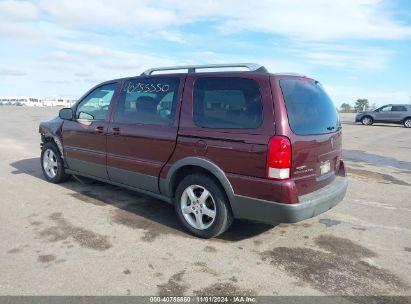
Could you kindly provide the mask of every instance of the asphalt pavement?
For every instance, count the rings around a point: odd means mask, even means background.
[[[149,197],[98,182],[83,184],[73,179],[63,184],[57,185],[46,182],[41,173],[38,125],[40,121],[56,116],[59,108],[39,108],[0,106],[0,295],[240,295],[411,295],[411,130],[397,125],[382,125],[364,126],[353,123],[353,114],[343,114],[343,143],[349,178],[349,188],[345,199],[335,208],[314,218],[299,223],[270,226],[241,221],[236,221],[228,232],[216,239],[204,240],[195,238],[186,233],[179,224],[171,206]]]

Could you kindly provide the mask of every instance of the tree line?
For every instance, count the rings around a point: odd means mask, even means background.
[[[353,113],[361,111],[364,111],[377,108],[377,105],[374,103],[370,104],[368,100],[363,98],[361,99],[357,99],[354,106],[348,103],[342,103],[340,107],[339,111],[343,113]]]

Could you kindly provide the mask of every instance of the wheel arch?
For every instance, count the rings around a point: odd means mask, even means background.
[[[167,176],[163,182],[160,182],[160,192],[173,199],[173,197],[179,181],[182,177],[194,171],[203,172],[210,175],[216,179],[222,187],[225,192],[230,203],[231,204],[234,193],[232,186],[222,169],[212,162],[206,159],[198,157],[187,157],[180,160],[173,164],[168,173]]]
[[[402,120],[402,124],[406,125],[405,124],[406,120],[411,119],[411,116],[407,116]]]
[[[375,118],[370,114],[366,114],[362,116],[360,120],[362,122],[364,118],[368,118],[367,117],[371,119],[371,123],[372,125],[375,121]]]
[[[408,119],[411,119],[411,116],[406,116],[402,121],[402,123],[406,123],[404,122]]]
[[[48,132],[46,133],[42,133],[41,139],[43,144],[48,142],[52,142],[55,143],[58,148],[62,158],[64,160],[63,146],[61,141],[57,135],[54,135]]]
[[[62,142],[60,138],[57,133],[53,131],[48,128],[41,125],[39,129],[39,133],[41,134],[41,142],[42,140],[41,146],[46,143],[49,142],[53,142],[57,147],[59,151],[64,164],[67,168],[67,164],[66,161],[64,157],[64,150]]]
[[[61,134],[63,123],[64,121],[57,117],[49,121],[41,122],[39,126],[39,132],[41,135],[41,139],[42,143],[45,143],[50,141],[54,142],[57,146],[60,152],[60,153],[64,163],[65,162],[64,157],[64,150],[62,141]]]

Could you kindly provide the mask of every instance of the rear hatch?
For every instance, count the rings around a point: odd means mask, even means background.
[[[303,77],[288,77],[279,81],[287,114],[289,129],[288,136],[291,142],[292,158],[290,177],[295,181],[299,196],[314,191],[332,182],[339,169],[342,145],[341,127],[338,114],[335,105],[319,83],[317,81]]]

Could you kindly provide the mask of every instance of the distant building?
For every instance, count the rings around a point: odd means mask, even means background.
[[[7,105],[30,106],[52,106],[67,107],[71,107],[77,100],[73,98],[69,97],[55,97],[51,99],[44,99],[36,97],[30,96],[0,96],[0,105]]]
[[[45,106],[52,106],[67,107],[71,107],[77,100],[73,98],[67,97],[55,97],[49,100],[45,100],[44,103]]]
[[[43,106],[43,100],[40,98],[35,97],[31,96],[0,96],[0,104],[3,105],[7,105],[36,106]]]

